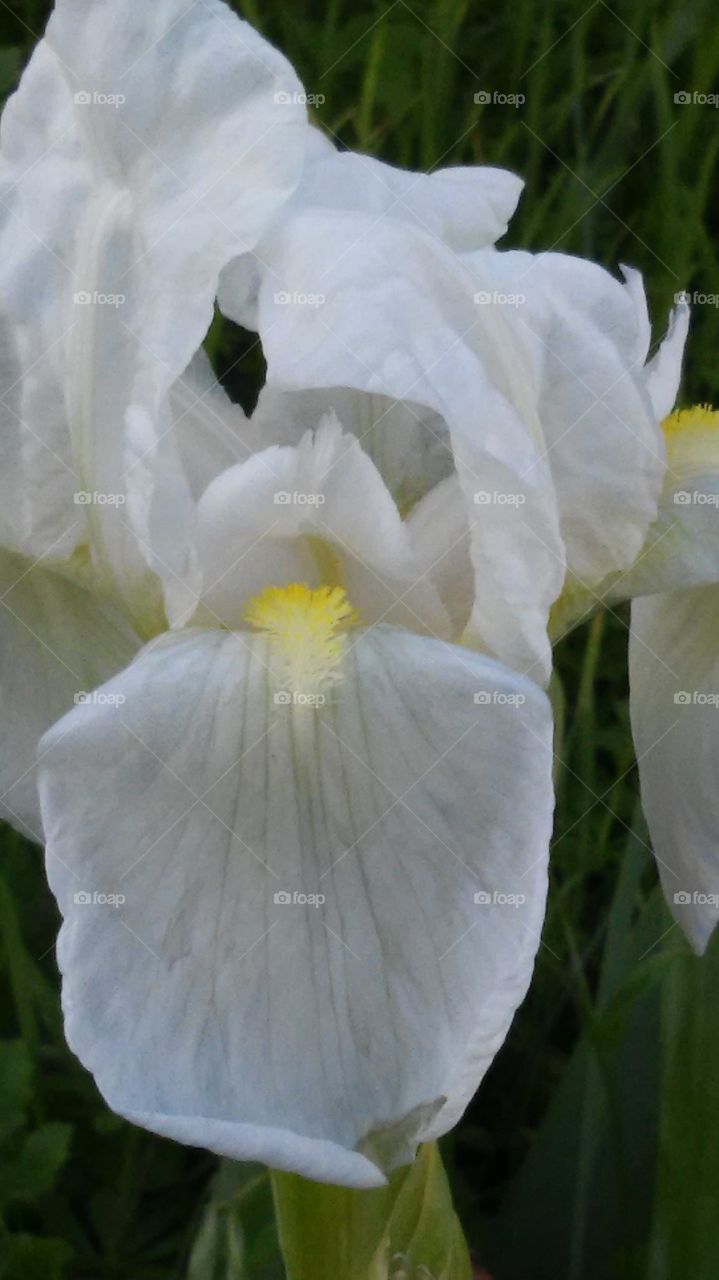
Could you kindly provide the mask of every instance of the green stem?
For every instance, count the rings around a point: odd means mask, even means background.
[[[279,1236],[289,1280],[391,1280],[398,1275],[417,1280],[471,1280],[471,1265],[436,1142],[423,1145],[414,1163],[392,1174],[386,1187],[358,1190],[313,1183],[297,1176],[273,1171],[271,1175]]]

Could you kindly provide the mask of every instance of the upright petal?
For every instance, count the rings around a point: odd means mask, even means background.
[[[308,213],[290,219],[276,246],[275,275],[264,280],[260,294],[260,331],[268,361],[268,381],[279,388],[301,390],[342,386],[426,407],[444,421],[467,507],[471,510],[471,554],[475,572],[475,601],[466,638],[522,671],[529,669],[538,680],[548,675],[550,655],[546,637],[547,611],[560,590],[565,567],[552,478],[546,462],[536,402],[537,385],[532,357],[513,318],[473,303],[473,278],[455,254],[420,229],[403,227],[389,219],[378,225],[368,215]],[[308,296],[319,300],[319,305],[303,305]],[[282,279],[282,293],[278,295],[276,274]]]
[[[181,377],[171,386],[170,401],[173,429],[193,498],[197,501],[210,483],[226,469],[245,460],[254,452],[266,446],[271,440],[262,440],[261,432],[254,428],[239,405],[231,401],[217,379],[205,351],[201,348]]]
[[[468,251],[494,244],[506,231],[522,191],[523,181],[512,172],[488,166],[454,167],[439,169],[428,174],[401,169],[372,157],[349,151],[333,151],[323,154],[307,171],[296,197],[295,205],[373,214],[375,218],[392,218],[423,228],[457,251]]]
[[[372,459],[398,505],[406,511],[437,483],[453,473],[454,461],[449,433],[443,419],[434,411],[417,403],[396,401],[390,397],[354,390],[348,387],[313,388],[285,391],[267,383],[261,392],[251,422],[253,432],[264,439],[265,445],[276,443],[297,443],[304,431],[315,428],[320,419],[329,413],[336,414],[344,430],[355,435],[364,450]]]
[[[474,579],[470,550],[470,520],[459,480],[456,473],[439,482],[415,505],[407,520],[407,530],[414,553],[425,577],[434,584],[451,619],[454,638],[463,635],[470,622],[474,599]]]
[[[58,947],[68,1039],[115,1110],[154,1131],[240,1159],[258,1159],[312,1178],[355,1186],[379,1185],[388,1169],[412,1159],[418,1142],[446,1131],[457,1119],[500,1045],[529,981],[542,922],[551,818],[551,726],[547,700],[537,687],[482,656],[382,626],[354,636],[344,656],[341,679],[325,706],[284,705],[273,693],[265,637],[189,630],[151,646],[104,691],[125,697],[120,708],[98,703],[74,710],[43,741],[41,789],[49,875],[65,919]]]
[[[246,257],[230,263],[223,273],[219,296],[222,309],[230,318],[250,329],[257,329],[257,298],[263,272],[275,275],[276,235],[283,219],[309,209],[367,214],[376,226],[388,219],[423,229],[457,251],[469,251],[494,244],[506,231],[522,191],[523,181],[511,172],[487,166],[455,167],[436,170],[429,174],[404,170],[369,156],[350,151],[338,152],[325,136],[314,129],[303,178],[295,194],[260,245],[256,262]]]
[[[353,435],[344,434],[336,417],[330,414],[319,422],[316,432],[307,431],[297,446],[274,447],[257,452],[245,463],[227,470],[208,487],[198,507],[198,545],[204,574],[202,602],[224,625],[241,628],[248,599],[268,583],[306,582],[312,586],[334,580],[344,585],[365,622],[386,621],[450,638],[449,622],[438,595],[413,552],[407,529],[374,463]]]
[[[656,418],[660,421],[674,410],[680,384],[684,351],[688,334],[690,313],[688,304],[681,294],[671,316],[667,333],[656,353],[646,366],[645,373],[646,384]]]
[[[31,551],[69,553],[80,539],[68,529],[76,490],[127,495],[127,509],[109,502],[88,506],[86,516],[94,554],[124,587],[143,575],[144,559],[182,580],[190,572],[191,492],[171,437],[167,393],[198,348],[209,325],[220,270],[231,257],[254,248],[266,224],[300,178],[305,127],[297,79],[284,59],[218,0],[194,5],[172,0],[141,7],[129,0],[61,0],[3,117],[0,192],[5,212],[0,275],[3,302],[19,343],[23,385],[21,412]],[[158,521],[151,508],[162,488],[174,493],[172,508]],[[173,522],[159,557],[154,554],[153,535]]]
[[[667,469],[657,518],[649,530],[642,550],[628,570],[610,577],[599,589],[602,598],[612,603],[633,598],[719,582],[719,412],[699,405],[670,415],[663,424],[667,450]]]
[[[656,511],[665,468],[664,443],[644,382],[647,332],[637,311],[635,279],[628,288],[594,263],[562,254],[502,253],[487,251],[470,256],[469,265],[486,295],[489,311],[513,311],[539,367],[539,414],[545,446],[543,456],[553,475],[569,572],[591,587],[613,569],[626,569],[638,555]]]
[[[567,582],[552,617],[551,632],[556,637],[561,636],[600,603],[613,605],[638,597],[656,595],[719,582],[719,412],[701,405],[669,415],[662,425],[666,442],[667,466],[656,519],[648,529],[644,543],[634,562],[622,571],[615,570],[599,583],[588,584],[575,577]]]

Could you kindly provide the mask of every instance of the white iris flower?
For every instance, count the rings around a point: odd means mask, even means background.
[[[374,404],[338,366],[319,379],[309,358],[303,391],[336,386],[349,400],[321,407],[304,429],[290,404],[281,440],[263,427],[276,412],[271,385],[252,423],[221,394],[199,349],[223,272],[222,299],[237,290],[263,314],[264,267],[256,269],[299,182],[306,192],[319,143],[305,122],[301,87],[285,61],[216,0],[189,8],[170,0],[143,9],[122,0],[62,0],[2,122],[3,487],[2,780],[9,817],[39,836],[32,763],[36,737],[86,689],[91,692],[42,738],[38,773],[49,877],[65,917],[58,947],[68,1039],[115,1110],[162,1134],[334,1182],[368,1187],[456,1121],[502,1041],[529,982],[543,917],[552,804],[550,707],[540,687],[475,648],[475,574],[433,572],[457,480],[447,426],[487,392],[501,417],[477,454],[513,474],[512,444],[527,453],[523,420],[484,371],[492,352],[472,356],[444,404],[419,395],[398,406],[392,386],[380,387],[405,435],[374,433],[374,448],[363,450],[349,404],[375,421]],[[342,182],[346,218],[387,213],[424,265],[428,222],[441,262],[423,287],[445,307],[442,262],[488,247],[507,225],[520,185],[512,176],[481,170],[420,178],[374,165],[367,183],[356,159],[328,157],[330,189]],[[393,367],[399,339],[377,330],[375,355]],[[385,211],[387,183],[403,214]],[[475,423],[468,419],[462,447],[471,451]],[[426,333],[426,361],[443,354]]]
[[[713,921],[694,900],[713,878],[708,694],[719,679],[711,626],[716,600],[717,451],[716,415],[700,410],[660,425],[676,395],[688,315],[681,304],[654,359],[641,279],[628,270],[622,283],[578,258],[497,251],[522,184],[493,168],[414,175],[334,148],[306,122],[302,87],[283,58],[217,0],[190,7],[168,0],[142,11],[128,0],[62,0],[2,120],[2,354],[2,683],[5,709],[0,756],[3,813],[47,844],[48,874],[64,915],[58,948],[68,1040],[116,1112],[178,1140],[349,1186],[372,1186],[457,1120],[498,1049],[529,983],[543,918],[552,804],[549,623],[558,632],[592,600],[636,596],[632,646],[633,718],[647,811],[661,863],[679,868],[677,912],[699,946]],[[259,333],[268,362],[268,381],[250,421],[221,391],[201,350],[217,298],[225,314]],[[661,730],[673,709],[693,785],[669,785]],[[669,676],[691,697],[678,705]],[[38,815],[34,747],[40,744]]]
[[[590,592],[572,589],[563,605],[575,617],[601,601],[613,604],[632,599],[629,658],[631,719],[645,814],[667,903],[697,952],[703,952],[719,919],[719,828],[714,775],[719,719],[719,413],[702,405],[668,414],[663,424],[667,448],[667,471],[658,516],[647,535],[645,545],[630,570],[612,574]],[[674,398],[675,386],[661,407],[668,411]]]
[[[633,563],[657,514],[666,464],[663,438],[653,401],[678,380],[688,309],[680,304],[660,352],[647,363],[650,335],[641,277],[627,270],[623,284],[592,263],[558,254],[535,255],[497,250],[486,241],[468,252],[464,226],[461,254],[453,250],[453,232],[438,237],[432,217],[408,226],[405,213],[409,197],[386,182],[387,210],[380,219],[357,200],[354,211],[322,187],[322,200],[300,202],[301,190],[274,221],[262,245],[263,271],[254,292],[238,282],[236,317],[259,328],[268,362],[268,384],[257,410],[264,424],[277,432],[286,421],[308,424],[321,410],[336,409],[346,430],[354,432],[373,456],[399,502],[431,496],[431,528],[427,508],[413,510],[430,579],[464,580],[462,639],[542,682],[550,675],[547,617],[568,575],[594,582]],[[287,299],[315,299],[315,305],[287,305]]]
[[[200,357],[187,368],[211,321],[219,272],[232,257],[254,247],[272,216],[300,179],[308,131],[299,83],[286,61],[217,0],[189,8],[178,0],[164,0],[145,7],[121,0],[60,3],[3,117],[0,164],[0,329],[2,338],[0,590],[2,597],[0,807],[9,820],[40,839],[34,764],[38,736],[83,693],[123,666],[141,642],[165,627],[165,614],[181,612],[199,576],[191,545],[195,490],[229,459],[212,442],[217,420],[233,415],[220,401]],[[164,585],[155,571],[162,556]]]

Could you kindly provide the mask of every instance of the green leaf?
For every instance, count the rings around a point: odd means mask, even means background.
[[[32,1092],[32,1062],[30,1054],[25,1045],[18,1040],[0,1042],[0,1142],[22,1127]]]
[[[29,1235],[17,1235],[0,1239],[0,1280],[50,1280],[63,1280],[73,1255],[73,1250],[65,1241],[58,1239],[33,1237]]]
[[[192,1249],[187,1280],[228,1280],[232,1277],[237,1280],[246,1274],[244,1267],[244,1235],[240,1216],[232,1211],[232,1206],[211,1204],[206,1212]]]
[[[423,1146],[414,1164],[393,1174],[387,1187],[362,1191],[313,1183],[292,1174],[272,1173],[280,1240],[289,1280],[405,1280],[470,1280],[471,1270],[466,1244],[452,1204],[451,1195],[437,1145],[433,1143]]]
[[[523,1165],[505,1196],[499,1214],[484,1221],[480,1253],[488,1268],[506,1280],[586,1280],[643,1280],[645,1255],[651,1223],[656,1124],[660,1090],[660,991],[673,959],[653,950],[667,928],[667,913],[658,890],[653,893],[633,923],[637,890],[647,852],[636,831],[627,840],[610,916],[596,1002],[588,1012],[585,1030],[564,1070]]]
[[[263,1166],[252,1164],[238,1164],[227,1160],[222,1162],[212,1187],[210,1198],[192,1248],[186,1280],[251,1280],[285,1280],[275,1225],[269,1173]]]
[[[72,1131],[71,1126],[58,1122],[43,1124],[31,1133],[23,1142],[18,1153],[12,1158],[4,1160],[0,1175],[0,1204],[14,1200],[31,1198],[49,1190],[53,1187],[58,1173],[67,1158]]]
[[[22,57],[22,50],[15,46],[11,46],[0,49],[0,96],[5,97],[15,86],[20,72]]]
[[[717,1228],[717,1199],[719,1184],[719,937],[716,933],[705,956],[699,957],[688,954],[678,957],[664,986],[662,1009],[663,1059],[659,1149],[650,1274],[653,1280],[673,1280],[677,1277],[691,1276],[693,1280],[715,1280],[719,1272],[719,1232]]]

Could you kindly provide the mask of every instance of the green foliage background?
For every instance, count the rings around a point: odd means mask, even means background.
[[[625,613],[598,616],[561,644],[558,656],[566,712],[557,768],[559,800],[549,912],[533,988],[477,1098],[443,1148],[458,1208],[476,1258],[499,1280],[715,1280],[719,1272],[719,944],[701,962],[691,956],[660,899],[639,806],[627,711]],[[234,6],[292,58],[310,94],[324,95],[317,119],[343,143],[413,168],[482,161],[513,167],[528,185],[506,244],[586,254],[613,269],[624,261],[641,269],[647,279],[658,339],[677,290],[719,293],[717,174],[719,109],[675,102],[674,93],[719,91],[719,15],[712,0],[549,0],[393,0],[247,0]],[[217,1164],[213,1157],[153,1137],[111,1116],[63,1042],[53,946],[58,920],[37,850],[6,830],[0,835],[0,1280],[282,1279],[268,1181],[261,1168]],[[0,94],[10,92],[47,15],[45,0],[0,0]],[[682,402],[719,401],[719,307],[696,305]],[[222,326],[211,334],[219,369],[234,364],[243,348],[237,332]],[[253,355],[234,374],[236,393],[250,395],[262,371]],[[526,96],[522,106],[474,103],[479,89]]]

